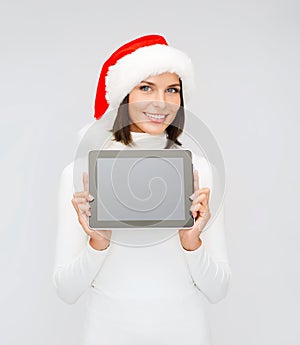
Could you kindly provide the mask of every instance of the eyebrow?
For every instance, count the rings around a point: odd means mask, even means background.
[[[155,85],[155,83],[147,81],[142,81],[139,83],[146,83],[150,85]],[[180,84],[178,83],[174,84],[172,84],[167,87],[170,87],[179,86],[180,88]]]

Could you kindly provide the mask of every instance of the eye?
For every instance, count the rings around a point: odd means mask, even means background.
[[[180,90],[178,88],[172,87],[173,88],[168,88],[167,91],[169,93],[178,93]]]
[[[143,91],[150,91],[151,89],[151,87],[147,85],[142,85],[144,86],[140,86],[139,89]]]

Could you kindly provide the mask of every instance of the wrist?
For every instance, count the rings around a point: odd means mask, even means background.
[[[182,246],[185,250],[189,251],[193,251],[198,249],[202,244],[202,240],[199,238],[196,239],[192,241],[190,241],[187,243],[182,242]]]
[[[96,250],[104,250],[108,248],[110,244],[110,241],[106,239],[94,240],[96,239],[90,238],[89,243],[92,248]]]

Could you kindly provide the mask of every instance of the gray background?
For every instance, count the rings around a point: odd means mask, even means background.
[[[1,323],[0,342],[4,344],[69,344],[78,345],[84,298],[74,305],[66,305],[56,297],[52,283],[52,268],[55,248],[57,187],[61,169],[73,159],[80,129],[93,119],[93,102],[101,65],[111,52],[125,42],[144,34],[154,33],[165,34],[170,44],[187,52],[194,61],[198,86],[197,95],[190,107],[204,121],[214,134],[222,150],[227,170],[226,225],[229,252],[233,276],[229,293],[226,299],[210,307],[210,314],[214,344],[223,345],[278,345],[299,344],[300,337],[298,324],[299,290],[299,182],[299,141],[297,137],[299,130],[299,3],[295,1],[200,1],[164,2],[160,1],[86,2],[56,1],[1,1],[1,44],[1,226],[0,259],[1,271],[0,298]]]

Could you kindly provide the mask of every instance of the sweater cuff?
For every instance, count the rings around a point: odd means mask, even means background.
[[[202,242],[201,246],[196,249],[191,251],[187,250],[181,245],[181,248],[183,252],[186,257],[194,258],[203,256],[205,252],[205,250],[203,242]]]

